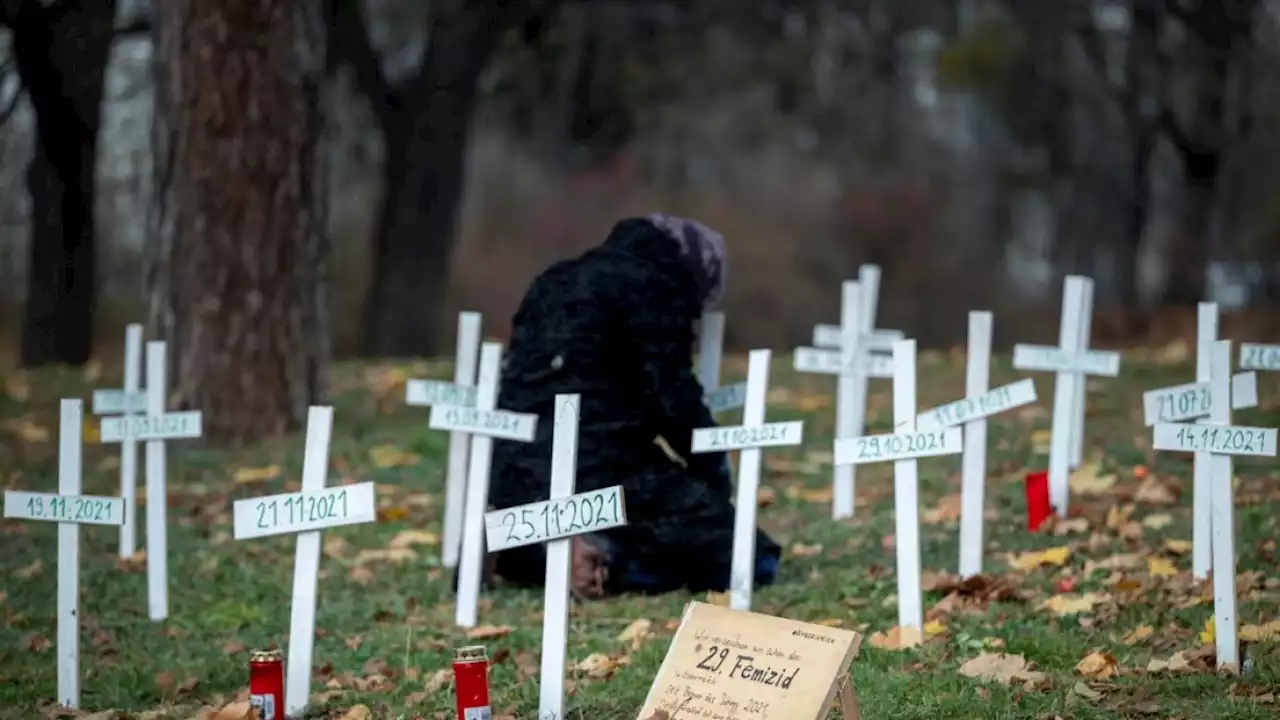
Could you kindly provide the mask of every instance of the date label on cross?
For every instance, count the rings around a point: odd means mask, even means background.
[[[331,487],[317,492],[297,492],[238,500],[233,504],[234,536],[237,541],[274,535],[291,534],[328,528],[376,521],[375,482],[364,483]]]
[[[622,526],[626,524],[625,498],[621,485],[606,488],[580,493],[564,498],[527,504],[488,512],[484,515],[487,547],[489,553]]]
[[[1277,429],[1240,426],[1224,426],[1172,423],[1159,423],[1154,426],[1154,438],[1153,447],[1157,450],[1199,452],[1223,455],[1243,455],[1273,457],[1277,455]]]
[[[125,503],[122,498],[19,491],[5,491],[4,496],[4,517],[10,518],[65,523],[107,525],[118,526],[124,524]]]

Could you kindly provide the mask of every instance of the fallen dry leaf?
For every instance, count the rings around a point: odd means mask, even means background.
[[[934,508],[922,510],[920,517],[922,523],[931,525],[957,521],[960,520],[962,496],[958,493],[953,493],[942,497]]]
[[[1117,481],[1115,474],[1101,475],[1099,465],[1095,460],[1081,464],[1069,477],[1069,486],[1073,494],[1086,495],[1104,494],[1113,489]]]
[[[1063,566],[1069,554],[1069,549],[1066,545],[1039,551],[1032,551],[1021,553],[1015,556],[1011,554],[1007,556],[1007,562],[1012,569],[1023,571],[1030,571],[1045,565],[1056,566]]]
[[[946,624],[938,620],[931,620],[926,623],[923,629],[926,637],[932,637],[946,632],[947,628]]]
[[[601,653],[593,653],[574,665],[573,669],[578,672],[585,673],[589,678],[598,679],[605,679],[611,676],[621,666],[629,663],[630,659],[625,656],[617,658]]]
[[[394,507],[382,508],[377,511],[377,518],[378,522],[395,522],[406,519],[409,514],[407,508],[400,506],[392,506]]]
[[[363,549],[358,552],[354,560],[355,565],[362,565],[372,562],[383,561],[397,563],[402,563],[417,558],[418,554],[414,550],[407,548],[388,548],[384,549]]]
[[[419,455],[404,451],[392,445],[380,445],[371,449],[369,455],[371,460],[378,469],[387,469],[395,467],[405,467],[415,465],[421,460]]]
[[[1100,699],[1103,695],[1099,692],[1093,689],[1083,682],[1076,682],[1073,687],[1072,692],[1075,695],[1092,701]]]
[[[730,594],[727,592],[708,591],[705,600],[706,603],[723,607],[728,607],[730,603]]]
[[[481,625],[467,630],[466,635],[469,639],[482,640],[488,640],[503,637],[511,633],[514,629],[510,626],[505,626]]]
[[[918,629],[906,628],[895,626],[884,632],[873,633],[869,641],[871,646],[882,650],[902,650],[920,645],[922,641],[922,634]]]
[[[637,619],[627,626],[616,638],[617,641],[630,644],[633,650],[637,649],[651,633],[652,622],[647,619]]]
[[[241,485],[268,481],[276,478],[280,476],[281,470],[279,466],[274,464],[269,466],[241,468],[237,469],[233,475],[233,483]]]
[[[252,707],[248,699],[232,702],[212,712],[206,716],[207,720],[257,720],[257,714]]]
[[[802,543],[796,543],[790,548],[790,553],[796,557],[809,557],[821,554],[824,545],[818,544],[807,545]]]
[[[1104,600],[1105,596],[1093,593],[1085,593],[1081,595],[1074,595],[1066,594],[1052,596],[1039,605],[1043,609],[1048,609],[1060,616],[1079,614],[1089,612],[1100,602]]]
[[[1124,644],[1132,646],[1150,637],[1154,634],[1153,628],[1148,625],[1144,625],[1135,629],[1126,635],[1123,639]]]
[[[1239,630],[1239,635],[1240,639],[1249,642],[1271,642],[1280,641],[1280,620],[1274,620],[1261,625],[1244,625]]]
[[[1168,526],[1173,522],[1172,516],[1167,513],[1157,513],[1145,517],[1142,521],[1143,527],[1154,530],[1158,530]]]
[[[1172,577],[1176,576],[1178,571],[1173,562],[1166,558],[1157,556],[1147,557],[1148,573],[1154,577]]]
[[[1015,683],[1036,683],[1044,680],[1046,676],[1041,672],[1030,670],[1027,662],[1022,654],[990,653],[984,652],[961,665],[958,671],[961,675],[985,681],[994,681],[1006,684]]]
[[[1117,659],[1109,653],[1095,651],[1090,653],[1077,664],[1074,671],[1085,677],[1097,679],[1105,679],[1115,676],[1118,672],[1119,668]]]
[[[1134,496],[1135,501],[1156,505],[1169,505],[1176,504],[1178,500],[1177,495],[1167,487],[1155,475],[1148,475],[1139,486]]]
[[[761,508],[769,507],[775,503],[777,499],[777,492],[772,488],[763,486],[758,489],[757,498],[757,505]]]
[[[341,716],[339,720],[370,720],[372,713],[369,707],[363,704],[359,704],[352,707]]]
[[[1200,642],[1205,645],[1215,644],[1216,634],[1215,618],[1211,615],[1206,621],[1204,628],[1199,634]]]
[[[40,573],[43,567],[43,561],[38,559],[27,565],[13,571],[12,574],[15,579],[22,580],[28,580]]]
[[[1051,431],[1047,429],[1035,430],[1031,435],[1031,440],[1034,454],[1048,454],[1051,442]]]
[[[1188,554],[1192,551],[1192,545],[1191,541],[1179,539],[1166,539],[1164,543],[1164,549],[1176,555],[1181,556]]]
[[[439,537],[434,533],[421,530],[405,530],[396,534],[389,542],[387,547],[391,549],[402,549],[411,548],[416,545],[421,545],[434,546],[439,544]]]

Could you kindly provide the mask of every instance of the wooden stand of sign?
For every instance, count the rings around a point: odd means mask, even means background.
[[[859,650],[862,639],[860,633],[697,602],[687,604],[680,625],[639,714],[637,720],[761,720],[785,716],[789,720],[821,720],[827,717],[833,701],[839,696],[846,720],[860,719],[860,711],[848,669]]]

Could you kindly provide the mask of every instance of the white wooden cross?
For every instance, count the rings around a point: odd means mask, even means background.
[[[1013,365],[1018,370],[1056,372],[1050,448],[1049,479],[1051,501],[1059,516],[1067,518],[1069,494],[1069,474],[1077,447],[1082,447],[1084,400],[1083,389],[1086,375],[1118,376],[1121,356],[1118,352],[1087,350],[1087,336],[1082,335],[1088,321],[1082,317],[1091,304],[1092,280],[1079,276],[1068,276],[1065,281],[1059,347],[1019,344],[1015,346]]]
[[[4,518],[59,522],[57,550],[57,702],[61,707],[79,709],[80,690],[78,601],[79,597],[80,524],[121,525],[125,519],[126,506],[123,498],[82,495],[82,462],[83,402],[78,399],[61,399],[60,410],[58,489],[57,494],[7,490],[4,494]]]
[[[1160,423],[1191,421],[1206,423],[1211,411],[1211,396],[1209,378],[1211,349],[1217,340],[1218,328],[1218,308],[1216,303],[1201,302],[1198,308],[1198,320],[1196,382],[1148,391],[1143,396],[1145,424],[1151,426]],[[1196,453],[1194,461],[1193,505],[1193,574],[1196,579],[1207,579],[1212,566],[1211,535],[1211,472],[1208,466],[1209,456],[1203,453]],[[1257,407],[1256,373],[1248,372],[1233,375],[1231,385],[1232,410]]]
[[[1241,343],[1240,368],[1244,370],[1280,371],[1280,344]]]
[[[154,621],[163,621],[168,614],[166,440],[199,438],[202,434],[202,414],[198,411],[166,413],[167,395],[167,367],[166,346],[163,341],[152,341],[146,345],[146,414],[102,418],[100,426],[100,440],[103,444],[128,441],[146,441],[146,527],[148,594],[149,617]]]
[[[129,324],[126,329],[124,359],[123,388],[94,390],[92,401],[92,412],[96,415],[136,415],[146,411],[146,394],[141,391],[143,325],[139,324]],[[121,442],[120,476],[121,494],[126,507],[123,524],[119,527],[119,557],[130,558],[135,553],[137,532],[136,517],[136,486],[137,442],[131,438]]]
[[[488,551],[495,552],[538,543],[547,543],[540,686],[539,720],[564,720],[564,706],[567,633],[571,572],[571,537],[626,525],[625,499],[622,487],[616,486],[575,494],[577,448],[580,396],[576,394],[560,394],[555,397],[555,406],[549,500],[492,511],[483,515]]]
[[[455,621],[459,627],[470,628],[476,626],[485,547],[484,518],[487,505],[493,437],[531,443],[536,433],[537,415],[496,410],[496,405],[501,367],[502,344],[485,342],[481,349],[476,401],[475,406],[437,405],[432,406],[429,424],[431,429],[467,432],[473,436],[466,489],[457,587]]]
[[[1236,593],[1236,562],[1234,540],[1233,455],[1272,457],[1277,456],[1277,429],[1231,425],[1230,379],[1231,367],[1231,341],[1216,341],[1210,351],[1210,415],[1208,424],[1174,423],[1157,423],[1154,427],[1153,447],[1157,450],[1192,452],[1207,455],[1210,474],[1212,568],[1217,666],[1239,669],[1237,600]]]
[[[982,573],[984,530],[985,485],[987,465],[987,417],[1037,401],[1034,381],[1025,379],[990,390],[989,383],[993,317],[988,311],[970,311],[969,319],[966,388],[964,398],[920,413],[916,418],[915,430],[929,430],[964,425],[964,446],[962,462],[962,488],[959,571],[963,579]],[[901,431],[903,426],[898,424],[894,430]]]
[[[285,534],[297,534],[286,669],[285,709],[276,717],[300,716],[309,703],[315,630],[317,588],[323,529],[358,524],[376,522],[375,482],[369,482],[325,488],[333,420],[333,407],[311,406],[308,414],[301,488],[300,492],[236,500],[233,505],[234,538],[242,540]]]
[[[720,367],[722,362],[725,321],[724,312],[705,312],[700,322],[698,363],[698,378],[704,390],[704,403],[713,414],[742,407],[745,401],[746,383],[740,383],[720,388]]]
[[[803,421],[765,423],[765,416],[771,350],[754,350],[750,353],[743,425],[694,429],[691,440],[691,453],[723,452],[735,449],[741,449],[738,470],[734,534],[730,579],[730,605],[733,609],[749,610],[754,586],[757,500],[760,477],[762,448],[799,445],[802,441]]]
[[[859,267],[858,282],[862,292],[862,300],[860,318],[860,328],[863,334],[865,350],[872,353],[892,353],[892,342],[903,338],[903,331],[892,329],[875,329],[878,307],[878,299],[881,271],[878,265],[864,264]],[[841,347],[842,325],[819,324],[814,326],[812,341],[814,347],[838,349]]]
[[[796,348],[793,365],[797,371],[838,375],[836,415],[836,434],[837,438],[861,436],[865,425],[865,417],[868,377],[889,378],[893,377],[893,364],[888,356],[868,353],[867,348],[882,341],[863,331],[862,309],[864,305],[865,294],[859,282],[847,281],[842,284],[841,328],[844,335],[838,351],[804,347]],[[833,466],[833,520],[853,517],[856,490],[856,474],[854,466]]]
[[[475,388],[478,357],[481,339],[482,315],[476,312],[459,312],[455,358],[455,377],[453,383],[431,380],[411,379],[406,382],[406,404],[414,406],[453,405],[474,408],[476,393]],[[457,567],[461,544],[466,477],[471,437],[467,432],[450,432],[443,525],[442,565],[447,568]]]
[[[893,394],[895,427],[900,428],[893,434],[837,438],[834,445],[834,460],[837,465],[863,464],[895,461],[895,496],[894,505],[899,615],[899,628],[905,642],[918,643],[923,637],[923,607],[919,531],[918,458],[959,454],[963,445],[961,428],[954,427],[917,430],[916,373],[916,343],[913,339],[896,342],[893,349],[894,377]]]

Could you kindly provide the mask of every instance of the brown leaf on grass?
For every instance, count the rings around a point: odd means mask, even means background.
[[[1178,556],[1182,556],[1190,553],[1192,549],[1192,545],[1191,541],[1179,539],[1166,539],[1164,543],[1164,550]]]
[[[145,549],[138,549],[130,556],[126,558],[115,557],[114,564],[117,571],[129,573],[137,573],[143,571],[146,567],[146,559],[147,557]]]
[[[510,634],[514,629],[510,626],[504,625],[500,626],[488,625],[481,625],[467,630],[466,635],[469,639],[478,640],[488,640],[500,638]]]
[[[280,476],[281,470],[279,466],[274,464],[260,467],[245,467],[239,468],[233,473],[232,480],[234,484],[241,485],[265,482],[276,478]]]
[[[771,487],[762,486],[758,488],[757,497],[757,503],[758,507],[763,508],[769,507],[776,503],[777,499],[777,492]]]
[[[395,522],[406,519],[409,514],[408,510],[404,507],[400,506],[392,506],[394,507],[379,508],[376,513],[378,522]]]
[[[1154,577],[1173,577],[1177,575],[1178,571],[1173,562],[1166,558],[1158,556],[1152,556],[1147,558],[1147,562],[1148,574]]]
[[[1035,684],[1043,681],[1047,678],[1044,673],[1032,670],[1022,654],[991,653],[984,652],[961,665],[958,671],[961,675],[985,681],[995,681],[1004,684],[1018,683]]]
[[[1172,516],[1168,513],[1156,513],[1145,517],[1142,521],[1143,527],[1154,530],[1160,530],[1172,524],[1173,520]]]
[[[1139,486],[1134,495],[1134,500],[1153,505],[1172,505],[1178,503],[1178,495],[1175,489],[1170,489],[1154,475],[1148,475]]]
[[[651,632],[652,622],[647,619],[637,619],[630,624],[617,636],[616,640],[625,643],[629,643],[633,651],[639,648],[642,643],[650,636]]]
[[[363,586],[370,584],[376,577],[372,571],[366,567],[362,566],[353,566],[348,572],[348,577],[351,581]]]
[[[815,544],[809,545],[801,543],[794,543],[790,549],[790,554],[796,557],[809,557],[821,554],[823,548],[823,544]]]
[[[390,562],[398,564],[418,558],[418,553],[410,548],[385,548],[383,549],[363,549],[358,552],[353,562],[357,565],[362,565],[372,562]]]
[[[340,718],[340,720],[370,720],[373,716],[372,712],[368,706],[363,704],[358,704],[347,710]]]
[[[1087,684],[1083,682],[1076,682],[1073,687],[1072,692],[1073,695],[1092,701],[1095,701],[1102,698],[1103,694],[1093,689]]]
[[[1075,670],[1078,674],[1090,678],[1102,680],[1115,676],[1119,670],[1118,662],[1114,656],[1107,652],[1094,651],[1085,657],[1076,665]]]
[[[381,445],[372,448],[369,452],[370,459],[378,469],[387,469],[397,467],[406,467],[415,465],[422,459],[419,455],[404,451],[392,445]]]
[[[1214,647],[1206,647],[1176,652],[1167,659],[1154,658],[1148,663],[1147,672],[1152,673],[1161,673],[1182,674],[1208,671],[1210,667],[1209,661],[1213,659],[1215,652]]]
[[[1049,610],[1060,616],[1072,615],[1090,612],[1099,603],[1107,599],[1104,595],[1092,593],[1085,593],[1080,595],[1065,594],[1052,596],[1041,603],[1040,608]]]
[[[5,390],[7,395],[14,401],[18,403],[25,403],[29,400],[30,394],[30,385],[26,374],[23,370],[18,370],[9,375],[5,379]]]
[[[29,652],[36,653],[40,653],[46,651],[52,647],[53,643],[47,638],[38,634],[33,634],[27,638],[24,644]]]
[[[580,673],[584,673],[590,679],[609,679],[619,667],[630,663],[630,658],[626,656],[613,656],[602,653],[593,653],[574,665],[573,670]]]
[[[1150,637],[1154,634],[1153,628],[1148,625],[1142,625],[1128,633],[1123,639],[1122,642],[1127,645],[1132,646]]]
[[[439,544],[439,537],[434,533],[421,530],[405,530],[396,534],[389,542],[387,547],[394,550],[405,549],[409,549],[418,545],[434,546]]]
[[[258,720],[258,715],[248,700],[238,700],[216,709],[207,709],[198,716],[201,720]]]
[[[223,644],[220,649],[224,654],[233,655],[246,652],[247,648],[243,642],[237,641],[230,641]]]
[[[933,525],[958,521],[961,513],[961,494],[953,493],[942,497],[934,508],[926,509],[921,512],[920,519],[923,524]]]
[[[349,649],[354,651],[359,649],[363,645],[364,639],[362,635],[358,634],[354,634],[346,637],[344,643]]]
[[[1007,562],[1012,569],[1023,571],[1028,571],[1036,569],[1042,566],[1060,566],[1064,565],[1069,554],[1069,549],[1066,545],[1039,551],[1032,551],[1021,553],[1017,555],[1006,554]]]
[[[1069,480],[1069,486],[1073,495],[1094,495],[1107,494],[1114,488],[1117,479],[1114,474],[1101,474],[1100,467],[1096,460],[1084,463],[1071,473]]]
[[[886,631],[874,633],[869,640],[871,646],[882,650],[901,650],[918,646],[923,641],[922,632],[918,629],[895,626]]]
[[[1087,532],[1090,526],[1088,518],[1082,517],[1077,517],[1066,519],[1060,519],[1058,516],[1054,515],[1049,518],[1052,534],[1059,537],[1071,534],[1079,534]]]
[[[806,502],[823,504],[832,502],[833,497],[833,491],[830,484],[821,488],[815,489],[810,489],[792,486],[787,487],[785,493],[789,499],[798,500],[802,500]]]
[[[42,560],[38,559],[27,565],[15,570],[11,573],[14,578],[20,580],[29,580],[41,572],[43,568],[43,564]]]
[[[708,591],[705,600],[706,603],[723,607],[728,607],[730,603],[730,594],[726,592]]]
[[[1280,618],[1260,625],[1244,625],[1239,630],[1239,636],[1241,640],[1248,642],[1273,642],[1280,641]]]

